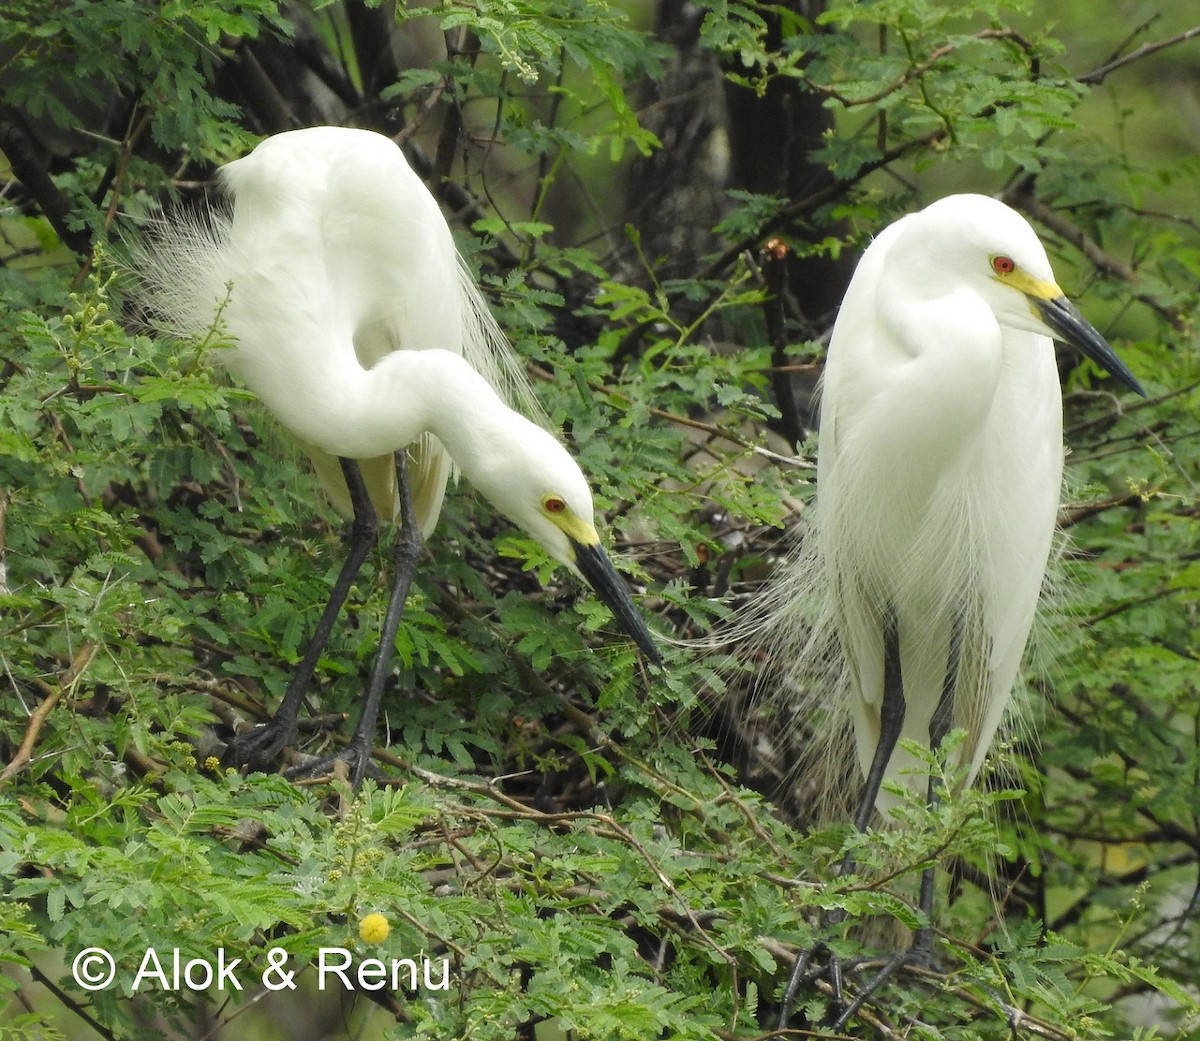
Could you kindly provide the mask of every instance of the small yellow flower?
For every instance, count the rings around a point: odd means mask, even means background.
[[[359,928],[359,934],[362,940],[369,944],[380,944],[389,936],[390,926],[385,916],[379,913],[370,913],[361,920]]]

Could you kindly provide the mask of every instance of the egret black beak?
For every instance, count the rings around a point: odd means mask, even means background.
[[[1028,297],[1037,313],[1054,334],[1055,338],[1078,349],[1127,388],[1145,397],[1145,392],[1137,380],[1104,338],[1066,297],[1061,295],[1049,299],[1032,296]]]
[[[602,601],[611,609],[625,631],[649,660],[660,668],[663,663],[654,639],[641,614],[633,602],[624,582],[616,571],[599,543],[585,545],[571,538],[571,544],[575,552],[575,563],[579,571],[591,586]]]

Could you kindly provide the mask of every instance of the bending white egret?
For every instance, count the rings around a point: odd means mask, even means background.
[[[235,345],[220,358],[302,444],[340,512],[353,518],[349,552],[317,631],[274,719],[234,742],[237,762],[267,767],[295,736],[298,710],[342,603],[375,537],[376,516],[401,520],[392,598],[361,714],[347,754],[357,782],[365,767],[395,633],[420,544],[437,521],[452,462],[506,516],[540,542],[550,555],[590,583],[651,662],[660,663],[654,640],[607,557],[596,532],[591,492],[577,465],[554,437],[506,404],[497,388],[524,383],[519,363],[508,350],[455,250],[451,233],[435,201],[391,139],[366,130],[320,127],[278,134],[219,171],[233,210],[163,224],[139,265],[149,310],[177,334],[200,335],[218,320]]]
[[[816,668],[832,678],[850,716],[864,784],[854,823],[864,830],[876,808],[886,815],[897,799],[880,786],[886,778],[935,796],[918,759],[897,745],[901,737],[935,750],[952,727],[966,731],[961,753],[968,783],[977,776],[1010,697],[1032,626],[1055,529],[1063,460],[1061,397],[1052,337],[1076,347],[1129,389],[1143,391],[1103,338],[1064,297],[1035,232],[1019,214],[993,198],[956,194],[894,222],[871,243],[856,269],[833,329],[823,380],[813,541],[777,599],[820,596],[818,634],[800,637],[808,653],[828,656],[818,667],[776,635],[801,675]],[[805,963],[798,962],[784,1001],[784,1018]],[[921,903],[932,903],[932,881],[926,880]]]

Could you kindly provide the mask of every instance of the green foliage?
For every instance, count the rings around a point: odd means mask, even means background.
[[[614,204],[620,158],[681,154],[684,168],[702,166],[641,92],[671,79],[680,55],[618,4],[512,0],[387,7],[101,0],[87,4],[8,2],[0,15],[8,208],[0,219],[0,683],[0,1036],[73,1036],[77,1017],[109,1037],[272,1036],[271,1000],[366,1036],[508,1039],[556,1026],[578,1039],[757,1038],[770,1032],[792,959],[821,940],[846,960],[896,949],[898,931],[923,925],[914,893],[926,864],[955,866],[938,906],[940,979],[904,971],[868,1001],[852,1033],[949,1038],[1195,1036],[1198,719],[1197,304],[1194,142],[1158,141],[1159,81],[1139,86],[1140,60],[1104,72],[1126,29],[1072,17],[1048,30],[1028,3],[906,0],[835,4],[807,19],[784,6],[705,0],[695,31],[713,77],[683,91],[819,100],[811,186],[789,194],[775,182],[729,182],[708,255],[685,256],[651,227],[658,198]],[[1038,740],[1001,751],[1007,784],[904,807],[907,828],[858,834],[846,824],[805,832],[806,788],[785,769],[806,722],[721,700],[739,686],[716,659],[667,645],[667,672],[648,677],[607,612],[464,487],[453,489],[404,614],[375,762],[390,779],[359,792],[223,771],[218,757],[233,728],[264,717],[286,687],[340,564],[338,526],[304,465],[249,395],[220,376],[220,341],[181,345],[139,329],[126,310],[129,288],[103,250],[82,265],[78,240],[117,241],[116,215],[147,213],[163,190],[187,192],[281,117],[312,122],[336,119],[403,130],[471,232],[460,241],[536,379],[539,399],[588,476],[617,557],[662,632],[704,633],[744,606],[809,492],[809,470],[780,436],[779,364],[804,371],[820,360],[819,321],[786,309],[781,346],[763,237],[777,235],[823,279],[895,214],[958,186],[1002,195],[1038,222],[1062,281],[1148,387],[1147,403],[1115,397],[1087,371],[1069,374],[1071,580],[1063,635],[1039,676]],[[370,557],[309,691],[314,716],[354,711],[386,604],[387,546]],[[323,947],[364,959],[447,959],[450,987],[359,993],[347,1028],[340,985],[318,989]],[[131,986],[148,948],[192,958],[241,959],[242,993]],[[71,977],[71,961],[89,946],[108,949],[119,966],[114,988],[87,992]],[[284,952],[302,990],[263,996],[272,949]],[[367,44],[381,26],[399,33],[408,68],[397,69]],[[358,921],[374,911],[388,918],[391,934],[375,947],[359,938]],[[797,1003],[817,1033],[830,997],[806,986]],[[328,723],[301,735],[305,751],[335,740]],[[871,968],[847,964],[848,987],[862,987]],[[49,155],[43,181],[29,175],[29,156]],[[21,133],[49,144],[19,151]],[[749,754],[729,749],[749,729]],[[852,848],[855,873],[836,876]]]

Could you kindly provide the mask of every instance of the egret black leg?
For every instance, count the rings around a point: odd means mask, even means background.
[[[912,943],[907,951],[896,954],[867,982],[831,1025],[835,1032],[840,1031],[870,997],[893,975],[904,965],[932,966],[933,960],[932,926],[936,868],[931,865],[922,872],[919,896],[919,904],[927,923],[917,930]],[[930,748],[939,754],[943,741],[953,725],[954,703],[960,665],[962,618],[958,615],[952,627],[946,672],[938,702],[929,724]],[[927,788],[927,805],[933,810],[940,800],[940,786],[936,778],[931,775]]]
[[[880,736],[865,783],[855,819],[855,827],[860,831],[866,830],[874,811],[888,764],[894,752],[903,728],[906,713],[899,643],[898,624],[893,613],[887,620],[884,630],[884,663],[883,694],[880,712]],[[853,855],[848,853],[849,866],[842,871],[853,869]]]
[[[906,713],[900,655],[898,627],[894,614],[890,614],[884,626],[884,687],[880,713],[880,736],[864,786],[854,821],[856,829],[861,832],[866,831],[873,812],[887,767],[901,734]],[[785,1029],[796,992],[811,963],[825,948],[823,944],[818,944],[799,957],[793,967],[781,1004],[777,1029]],[[840,962],[833,957],[829,970],[835,1000],[840,1006],[842,1002],[841,971]],[[838,877],[851,873],[855,865],[854,852],[848,851],[839,866]],[[822,915],[822,926],[836,924],[844,917],[840,911]]]
[[[396,635],[412,582],[414,578],[423,544],[422,534],[415,518],[407,465],[407,453],[396,452],[396,471],[402,511],[402,521],[395,540],[392,559],[393,581],[380,639],[361,713],[346,753],[352,765],[351,778],[355,788],[361,782],[369,759],[384,686],[394,652]]]
[[[340,759],[349,763],[352,786],[357,787],[363,778],[370,758],[375,727],[394,649],[396,635],[423,545],[422,535],[414,515],[406,452],[395,453],[395,464],[401,507],[401,523],[394,542],[392,558],[392,586],[378,645],[357,723],[347,747],[336,755],[298,769],[295,774],[318,774]]]
[[[303,658],[274,717],[268,722],[235,737],[227,756],[235,766],[246,766],[253,770],[268,770],[274,765],[284,748],[295,739],[299,710],[340,611],[359,572],[377,537],[378,519],[367,492],[358,464],[353,459],[339,459],[349,494],[353,516],[347,539],[347,555],[332,589],[326,606]]]
[[[952,727],[954,715],[955,695],[959,675],[962,640],[962,614],[956,616],[952,627],[946,672],[940,697],[930,723],[930,746],[940,757],[942,744]],[[935,867],[929,866],[923,873],[920,894],[920,906],[928,924],[916,932],[911,950],[912,960],[928,965],[933,963],[932,931]],[[928,781],[927,804],[931,809],[936,808],[941,796],[940,785],[932,775]]]

